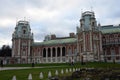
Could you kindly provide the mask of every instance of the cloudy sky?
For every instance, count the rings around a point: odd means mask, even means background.
[[[0,0],[0,47],[4,44],[12,45],[11,44],[12,34],[13,32],[17,21],[22,20],[28,20],[30,23],[31,28],[33,33],[34,33],[34,37],[35,41],[41,41],[43,40],[45,35],[50,34],[55,34],[58,36],[68,36],[70,32],[76,32],[76,26],[79,25],[79,20],[81,16],[81,12],[87,11],[92,9],[95,13],[96,18],[98,23],[101,23],[101,25],[108,25],[113,24],[111,25],[116,25],[120,24],[120,0]]]

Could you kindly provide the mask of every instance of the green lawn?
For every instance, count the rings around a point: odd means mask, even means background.
[[[52,72],[52,76],[56,75],[55,74],[55,70],[58,70],[59,72],[59,76],[62,76],[71,75],[72,72],[62,74],[60,73],[62,68],[63,70],[64,68],[64,72],[66,68],[72,69],[75,68],[80,68],[87,67],[91,68],[89,67],[100,68],[109,68],[107,67],[112,68],[120,68],[120,64],[108,63],[94,62],[92,63],[86,63],[86,65],[80,65],[80,63],[77,63],[73,66],[71,66],[65,63],[61,63],[57,64],[56,63],[48,64],[35,64],[36,67],[41,67],[45,66],[45,68],[33,68],[29,69],[17,70],[8,70],[0,71],[0,80],[12,80],[13,75],[16,75],[17,79],[18,80],[29,80],[27,79],[29,74],[30,73],[31,73],[33,77],[33,80],[40,80],[39,77],[40,72],[43,72],[44,76],[44,79],[42,80],[46,80],[48,75],[48,71],[51,71]],[[30,64],[15,64],[17,65],[13,64],[15,65],[6,65],[4,66],[11,67],[16,67],[14,66],[21,67],[29,67],[32,65]],[[56,67],[50,68],[52,67],[49,66],[58,66]]]

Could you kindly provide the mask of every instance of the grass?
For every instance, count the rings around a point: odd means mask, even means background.
[[[48,72],[51,71],[53,77],[55,74],[55,70],[58,70],[59,74],[59,76],[64,76],[69,75],[72,73],[64,74],[64,75],[59,72],[61,72],[61,68],[62,69],[65,71],[65,69],[68,67],[63,67],[65,68],[61,67],[63,68],[58,67],[53,67],[55,68],[33,68],[29,69],[15,70],[10,70],[0,71],[0,80],[11,80],[13,75],[16,75],[17,79],[18,80],[29,80],[27,79],[29,74],[30,73],[31,73],[33,77],[33,80],[40,80],[39,77],[40,72],[43,72],[44,76],[44,79],[42,80],[46,80],[48,77]]]
[[[59,74],[59,76],[67,76],[72,74],[72,72],[61,74],[60,73],[62,68],[65,72],[66,67],[67,68],[71,69],[76,68],[90,67],[88,68],[92,67],[97,68],[109,68],[107,67],[112,68],[120,68],[120,64],[116,63],[115,64],[113,63],[106,63],[98,62],[94,62],[92,63],[86,63],[86,65],[80,65],[80,63],[76,63],[75,66],[71,66],[65,63],[60,63],[56,64],[58,63],[40,64],[35,64],[36,67],[46,67],[44,68],[32,68],[28,69],[16,70],[8,70],[0,71],[0,80],[12,80],[13,75],[16,75],[17,80],[28,80],[28,76],[30,72],[31,73],[33,77],[33,80],[40,80],[39,77],[40,72],[43,72],[44,76],[44,79],[42,80],[47,80],[48,76],[48,72],[51,71],[53,77],[55,74],[55,70],[58,70]],[[30,64],[16,64],[12,65],[4,65],[7,67],[29,67],[32,65]],[[52,66],[57,66],[55,67],[50,67]]]

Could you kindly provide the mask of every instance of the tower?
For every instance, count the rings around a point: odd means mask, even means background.
[[[93,61],[100,60],[100,55],[102,51],[102,47],[101,36],[101,31],[99,31],[99,29],[97,25],[97,22],[95,17],[94,12],[90,11],[85,11],[87,12],[82,13],[80,21],[80,27],[77,27],[77,45],[78,53],[81,59],[81,60],[88,61]]]
[[[14,33],[12,35],[12,56],[14,59],[16,63],[30,63],[31,56],[30,51],[31,44],[33,41],[33,33],[31,33],[31,30],[30,25],[28,21],[18,21],[16,25]]]

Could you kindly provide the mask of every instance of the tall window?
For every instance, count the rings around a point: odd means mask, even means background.
[[[93,21],[92,24],[93,28],[95,24]]]
[[[23,30],[23,34],[26,34],[26,30]]]
[[[25,49],[23,49],[23,53],[22,56],[25,56],[26,54]]]

